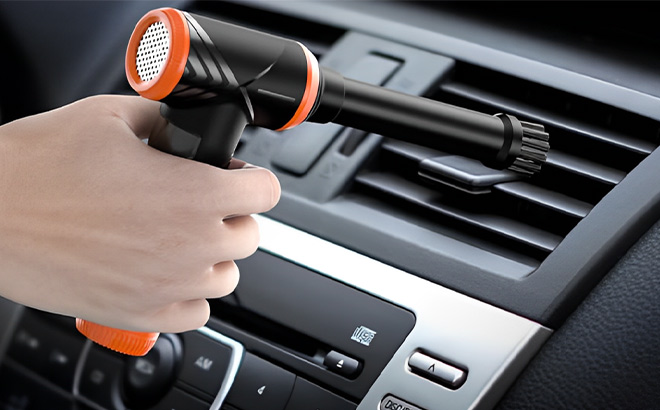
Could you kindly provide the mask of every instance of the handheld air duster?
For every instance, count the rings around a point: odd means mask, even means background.
[[[125,65],[128,80],[133,89],[146,98],[162,102],[161,113],[169,122],[166,132],[157,139],[149,140],[150,145],[160,150],[220,167],[228,166],[245,126],[252,125],[277,130],[286,130],[306,121],[321,123],[331,122],[477,159],[492,168],[512,170],[529,176],[539,172],[549,150],[548,135],[541,125],[520,121],[508,114],[488,115],[417,96],[408,95],[349,79],[334,71],[320,66],[312,53],[298,42],[170,8],[151,10],[137,24],[128,44]],[[112,349],[132,355],[145,355],[158,337],[157,333],[128,332],[78,320],[78,329],[89,338]]]

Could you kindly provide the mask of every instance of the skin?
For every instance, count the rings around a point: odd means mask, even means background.
[[[269,170],[235,163],[228,171],[163,153],[140,141],[162,131],[166,123],[159,113],[159,103],[132,96],[94,96],[54,110],[0,126],[0,295],[16,302],[39,309],[84,319],[108,326],[135,331],[180,332],[195,329],[205,324],[209,317],[208,299],[222,297],[233,291],[239,279],[239,273],[234,261],[255,253],[259,240],[258,226],[250,215],[270,210],[279,200],[281,186]]]

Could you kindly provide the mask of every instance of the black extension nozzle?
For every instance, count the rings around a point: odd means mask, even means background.
[[[308,121],[321,123],[332,122],[412,143],[477,159],[490,167],[497,169],[507,168],[522,174],[531,175],[540,171],[549,149],[549,137],[541,125],[520,121],[513,116],[505,114],[489,115],[417,96],[410,95],[346,78],[330,69],[321,66],[321,89],[317,106]]]
[[[130,85],[144,97],[164,102],[163,115],[171,122],[171,129],[164,138],[151,144],[162,150],[219,166],[225,166],[230,160],[244,127],[249,124],[275,130],[289,129],[305,121],[321,123],[331,122],[436,149],[477,159],[492,168],[501,169],[507,168],[524,175],[533,175],[541,170],[549,149],[549,138],[542,125],[524,122],[508,114],[489,115],[418,96],[410,95],[346,78],[334,71],[320,66],[310,51],[300,43],[202,16],[168,8],[153,10],[140,20],[130,40],[126,58],[126,72]]]

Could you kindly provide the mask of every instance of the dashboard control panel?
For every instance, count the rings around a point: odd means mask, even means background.
[[[492,405],[503,391],[496,387],[516,375],[551,332],[531,321],[480,302],[268,218],[255,216],[261,228],[262,245],[252,257],[238,261],[242,279],[232,295],[211,302],[212,317],[204,328],[178,334],[162,334],[153,349],[143,357],[124,356],[95,344],[76,332],[74,319],[26,308],[0,298],[0,325],[6,330],[0,339],[0,410],[78,409],[82,410],[248,410],[265,409],[289,410],[414,409],[434,409],[440,401],[454,408]]]
[[[162,334],[151,351],[145,356],[124,356],[87,341],[76,333],[72,321],[30,309],[25,309],[16,325],[0,370],[0,409],[93,409],[120,410],[135,409],[164,410],[231,409],[250,410],[263,409],[290,410],[311,408],[345,410],[356,409],[355,404],[265,359],[244,350],[243,345],[207,327],[180,334]]]

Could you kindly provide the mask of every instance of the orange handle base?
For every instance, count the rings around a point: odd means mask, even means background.
[[[81,319],[76,319],[76,328],[84,335],[91,340],[109,349],[125,354],[135,356],[143,356],[148,353],[155,343],[159,335],[157,332],[137,332],[113,328],[86,321]]]

